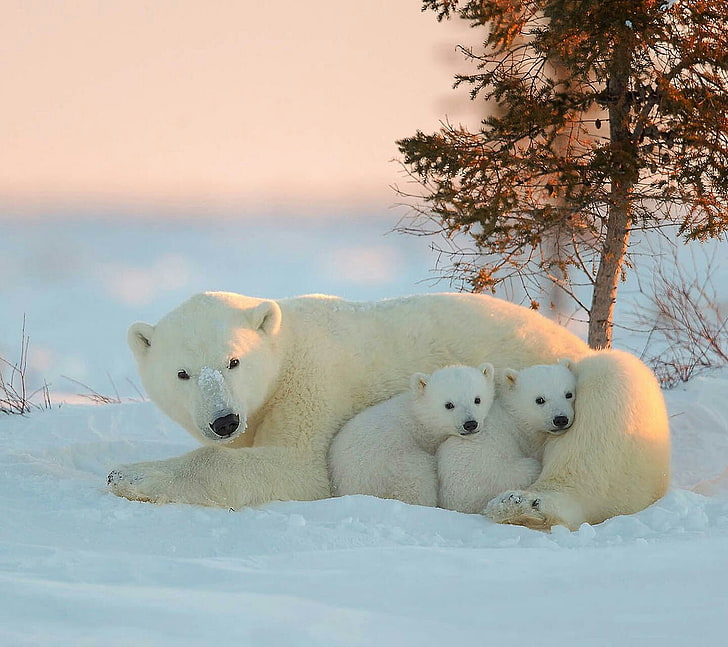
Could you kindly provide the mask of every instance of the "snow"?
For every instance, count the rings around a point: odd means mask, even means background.
[[[506,644],[589,645],[651,645],[721,644],[728,620],[728,479],[709,497],[675,485],[666,498],[645,511],[571,533],[559,528],[550,535],[517,527],[498,526],[481,517],[358,496],[314,502],[275,503],[241,511],[134,503],[112,496],[104,487],[105,474],[117,463],[173,456],[193,448],[195,443],[148,402],[101,406],[77,405],[3,419],[0,443],[2,511],[0,566],[0,644],[195,645],[236,640],[254,645],[391,645],[486,644],[490,638]],[[676,425],[676,483],[718,481],[728,458],[727,428],[701,425],[717,416],[718,403],[690,403],[691,424]],[[686,419],[689,391],[667,393],[673,420]],[[728,371],[705,380],[726,393]],[[697,440],[701,449],[682,459],[677,453]]]
[[[106,490],[105,475],[117,464],[176,456],[198,445],[149,401],[131,401],[101,406],[69,403],[21,416],[0,415],[0,645],[176,645],[236,644],[262,646],[472,645],[646,646],[723,645],[728,621],[728,368],[701,375],[665,394],[671,418],[674,476],[669,494],[645,511],[570,532],[559,527],[550,534],[495,524],[482,517],[358,496],[312,502],[279,502],[240,511],[177,505],[158,506],[119,499]],[[66,371],[78,366],[91,387],[101,389],[107,372],[121,385],[134,374],[123,331],[135,318],[153,321],[196,289],[228,289],[266,296],[286,296],[304,292],[333,292],[349,298],[368,299],[444,288],[416,283],[432,264],[421,239],[380,237],[382,220],[363,223],[258,228],[249,223],[214,229],[160,226],[50,225],[30,231],[25,225],[6,226],[0,241],[0,263],[6,274],[0,320],[1,354],[10,356],[25,312],[32,344],[43,348],[43,358],[34,357],[33,378],[60,361]],[[361,280],[367,273],[320,272],[327,248],[353,243],[383,251],[377,258],[398,268],[394,273],[373,272],[372,284]],[[122,267],[152,283],[148,300],[127,302],[130,292],[111,290],[108,274]],[[175,255],[177,265],[189,269],[162,288],[155,282],[163,255]],[[54,266],[52,253],[74,260],[65,273]],[[237,245],[255,257],[244,261],[228,251]],[[267,260],[275,242],[288,250]],[[47,262],[46,269],[25,261]],[[99,250],[103,240],[115,243]]]
[[[201,393],[205,401],[209,403],[209,409],[217,412],[230,409],[232,404],[228,401],[228,394],[222,373],[218,370],[207,367],[202,367],[198,379],[198,384]]]

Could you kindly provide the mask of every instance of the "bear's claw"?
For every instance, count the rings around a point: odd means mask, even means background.
[[[507,507],[520,505],[523,501],[523,497],[519,494],[515,492],[510,492],[502,496],[499,503],[503,506]],[[495,499],[492,500],[495,501]]]
[[[489,502],[484,510],[484,514],[498,523],[520,525],[539,530],[548,530],[553,523],[544,512],[542,506],[543,502],[541,498],[530,495],[526,492],[510,491],[496,497]]]
[[[138,482],[142,478],[140,474],[129,473],[116,468],[110,472],[107,477],[107,485],[119,484],[123,482],[132,483]]]
[[[135,470],[121,467],[114,469],[107,475],[107,484],[111,492],[116,495],[132,500],[148,502],[158,501],[160,497],[153,490],[154,483],[144,476],[144,474]]]

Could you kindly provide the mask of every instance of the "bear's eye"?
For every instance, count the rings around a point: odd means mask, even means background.
[[[450,410],[454,409],[455,405],[451,402],[447,402],[445,405],[445,408],[449,410]]]
[[[233,369],[240,365],[238,364],[240,363],[238,358],[231,358],[229,362],[228,369]]]
[[[479,397],[477,397],[474,399],[474,403],[477,405],[479,405],[481,402],[481,398]]]
[[[177,377],[181,380],[189,380],[190,378],[189,374],[184,370],[180,370],[179,372],[178,370]]]
[[[573,398],[573,394],[572,392],[568,392],[565,394],[565,398],[568,399],[569,399]]]
[[[545,404],[545,400],[544,398],[539,396],[540,397],[537,397],[535,401],[538,405],[542,405]]]

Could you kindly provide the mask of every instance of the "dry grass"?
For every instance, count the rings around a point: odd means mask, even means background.
[[[27,370],[29,354],[30,340],[26,332],[26,321],[24,316],[21,334],[19,358],[16,363],[0,355],[0,413],[9,414],[25,415],[34,410],[50,409],[52,406],[49,385],[44,381],[41,387],[31,391],[27,384]],[[76,395],[98,405],[117,404],[123,402],[113,380],[109,378],[114,395],[105,395],[83,383],[70,377],[61,376],[84,390]],[[144,401],[145,397],[133,382],[128,382],[138,395],[138,401]],[[136,398],[129,398],[128,401],[136,401]]]
[[[51,407],[51,400],[48,385],[44,382],[42,387],[30,392],[27,385],[27,370],[29,343],[29,338],[26,332],[26,322],[24,316],[22,325],[19,360],[14,362],[0,356],[0,413],[24,415],[35,409],[47,409]]]
[[[678,262],[677,253],[675,249],[666,257],[658,256],[649,287],[640,289],[651,305],[649,311],[636,315],[637,324],[647,327],[649,332],[642,358],[652,368],[663,387],[670,388],[706,370],[728,365],[728,314],[725,307],[721,307],[712,279],[715,266],[715,254],[697,263],[693,252],[692,267],[684,267]]]

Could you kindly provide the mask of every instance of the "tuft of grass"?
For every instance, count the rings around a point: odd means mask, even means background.
[[[87,399],[94,404],[102,405],[111,404],[118,404],[122,402],[115,385],[111,379],[111,381],[114,392],[114,396],[104,395],[84,383],[64,375],[63,378],[82,388],[87,392],[83,393],[79,393],[78,396]]]
[[[34,410],[44,410],[52,407],[49,385],[45,380],[40,388],[30,391],[27,385],[27,368],[29,355],[30,339],[26,332],[26,319],[24,315],[21,332],[20,351],[18,361],[14,362],[0,355],[0,414],[12,415],[25,415]],[[114,395],[105,395],[77,380],[66,376],[61,376],[65,379],[82,388],[84,392],[76,394],[97,405],[117,404],[123,401],[119,394],[113,379],[109,375],[109,379]],[[129,383],[139,396],[139,401],[144,401],[145,397],[134,383],[129,379]]]
[[[78,396],[84,398],[96,405],[119,404],[124,401],[119,394],[118,390],[111,376],[107,374],[110,383],[113,391],[114,395],[105,395],[82,382],[73,378],[63,375],[63,379],[67,380],[75,385],[84,389],[85,393],[77,393]],[[138,387],[130,380],[127,381],[132,386],[139,396],[138,400],[142,401],[146,398],[140,391]],[[136,401],[136,398],[125,398],[129,401]]]
[[[26,380],[30,341],[26,331],[26,319],[24,315],[21,332],[20,355],[17,362],[13,362],[0,355],[0,413],[9,414],[24,415],[35,409],[39,410],[52,408],[48,384],[44,381],[41,387],[33,391],[29,391]]]

